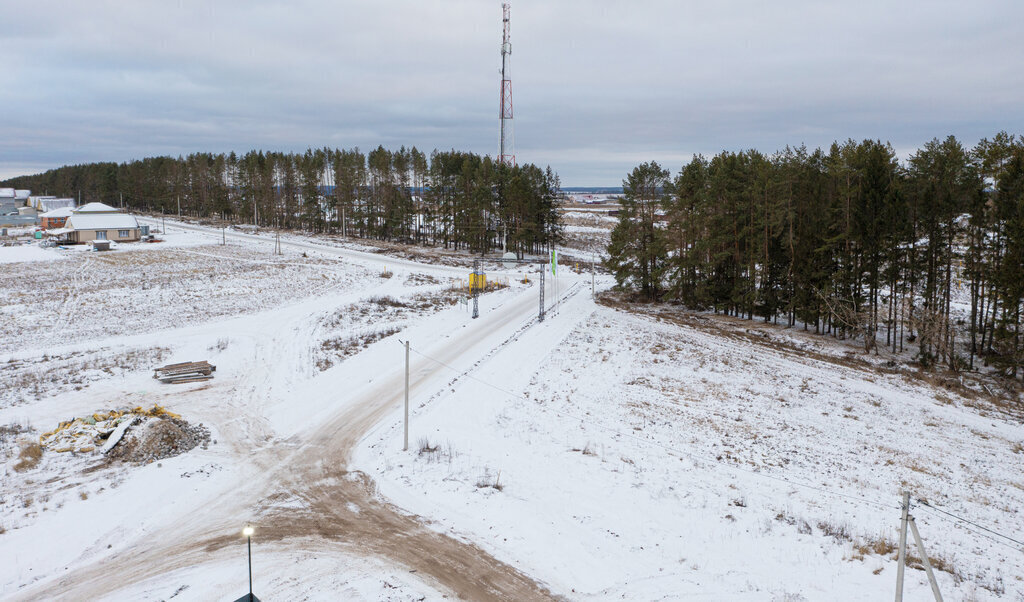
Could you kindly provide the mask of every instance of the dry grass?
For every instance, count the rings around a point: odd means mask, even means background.
[[[797,518],[787,511],[781,511],[776,515],[775,519],[788,525],[796,527],[798,533],[808,535],[812,534],[813,530],[810,524],[806,520]]]
[[[795,356],[815,359],[824,362],[857,370],[865,374],[865,380],[870,375],[897,375],[915,384],[926,383],[936,389],[935,398],[942,405],[962,404],[981,411],[1024,421],[1024,393],[1018,383],[987,373],[953,373],[939,366],[926,370],[913,364],[901,366],[895,362],[885,365],[867,361],[857,353],[849,352],[837,354],[842,349],[837,346],[833,353],[811,350],[794,344],[784,337],[776,337],[772,334],[787,332],[783,325],[766,325],[746,319],[689,310],[680,306],[645,302],[634,292],[612,291],[598,294],[597,302],[611,308],[709,332],[728,339],[740,340]],[[824,335],[815,339],[831,344],[836,341]]]
[[[433,443],[427,438],[420,438],[418,442],[418,456],[425,458],[428,463],[442,462],[446,462],[450,465],[457,455],[450,441],[443,447],[439,444]]]
[[[832,521],[819,521],[817,525],[818,529],[825,535],[833,538],[838,543],[849,541],[853,539],[848,526],[844,523],[839,523]]]
[[[908,459],[901,462],[905,467],[915,472],[931,476],[938,476],[938,474],[931,468],[922,464],[916,459]]]
[[[39,463],[43,454],[43,450],[41,446],[38,442],[28,442],[22,446],[19,456],[19,461],[13,467],[16,472],[23,472],[36,467]]]
[[[370,345],[382,339],[401,331],[403,329],[396,327],[390,327],[379,331],[367,334],[333,337],[323,341],[320,347],[325,356],[318,359],[316,363],[318,370],[323,371],[342,361],[356,354]]]
[[[853,559],[863,560],[864,557],[871,554],[882,556],[886,556],[897,551],[897,543],[883,534],[876,537],[871,537],[857,538],[853,545],[854,553]]]
[[[321,290],[372,275],[365,270],[332,261],[291,257],[284,259],[248,245],[222,247],[213,245],[192,248],[132,249],[107,254],[73,253],[60,261],[33,263],[31,279],[18,270],[0,270],[0,306],[26,308],[6,315],[0,322],[0,352],[23,348],[27,340],[36,347],[102,339],[112,336],[171,328],[280,306],[282,302],[315,295]]]
[[[30,432],[34,430],[28,423],[19,423],[13,422],[6,425],[0,425],[0,451],[6,452],[20,435]]]
[[[376,296],[368,299],[369,303],[382,307],[405,308],[409,308],[413,306],[406,302],[394,298],[390,296]]]
[[[500,469],[495,476],[491,476],[489,469],[485,468],[485,472],[477,482],[476,485],[477,488],[491,488],[499,491],[503,491],[505,485],[500,482],[501,473]]]
[[[597,454],[592,447],[590,442],[587,442],[583,448],[571,448],[571,451],[583,454],[589,456],[597,456]]]
[[[442,281],[434,276],[426,274],[411,273],[405,280],[404,284],[409,286],[428,285],[433,285],[440,284]]]
[[[71,352],[64,355],[43,355],[39,357],[21,360],[11,360],[3,366],[4,370],[0,375],[0,407],[41,399],[45,396],[73,390],[79,390],[95,380],[138,370],[148,370],[152,365],[161,363],[169,353],[169,349],[164,347],[137,349],[116,353],[103,349],[92,352]]]

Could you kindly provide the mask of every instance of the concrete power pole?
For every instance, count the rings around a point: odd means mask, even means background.
[[[898,554],[897,581],[897,586],[895,598],[895,602],[902,602],[903,598],[904,568],[905,570],[907,533],[910,496],[909,492],[904,490],[902,504],[901,529],[900,534]]]
[[[539,271],[539,310],[538,321],[543,323],[545,316],[545,274],[546,266],[542,265]]]
[[[909,516],[908,521],[923,564],[936,602],[943,602],[936,578],[929,559],[925,549],[913,516]]]
[[[409,383],[410,361],[410,350],[409,341],[405,340],[405,389],[404,412],[404,444],[403,451],[408,451],[409,427]]]
[[[470,280],[470,290],[473,301],[473,305],[472,318],[475,319],[479,316],[478,304],[479,292],[479,279],[480,275],[479,264],[479,259],[474,259],[474,263],[473,274]]]

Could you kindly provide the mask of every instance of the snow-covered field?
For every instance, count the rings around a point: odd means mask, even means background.
[[[425,403],[414,420],[422,437],[414,463],[383,452],[394,447],[395,434],[384,429],[358,459],[368,464],[384,495],[486,545],[498,557],[527,563],[527,572],[579,598],[700,599],[883,599],[893,594],[896,562],[887,547],[898,540],[900,490],[1019,539],[1024,492],[1020,423],[981,416],[959,396],[905,378],[846,366],[841,362],[759,345],[717,331],[633,315],[578,299],[563,307],[562,315],[525,334],[516,345],[490,359],[453,390]],[[986,539],[920,506],[914,512],[931,556],[951,570],[938,575],[947,599],[1019,599],[1024,593],[1024,551]],[[931,595],[923,571],[910,570],[907,599],[924,599]]]
[[[570,211],[566,210],[561,216],[563,225],[562,232],[562,244],[559,251],[565,255],[584,262],[588,262],[595,258],[599,261],[607,257],[607,247],[610,241],[610,233],[618,221],[618,217],[608,216],[606,212],[580,210]]]
[[[524,599],[876,600],[893,596],[900,491],[1012,538],[1024,537],[1024,431],[1019,420],[984,399],[855,357],[826,338],[718,317],[663,311],[634,312],[594,302],[588,277],[560,276],[561,303],[536,323],[536,285],[517,282],[480,298],[481,318],[474,321],[450,284],[457,268],[415,264],[421,252],[400,259],[301,237],[282,237],[284,255],[275,255],[271,238],[240,235],[198,230],[168,222],[167,243],[0,266],[4,312],[0,330],[0,404],[2,497],[0,511],[0,599],[208,600],[236,598],[247,590],[243,523],[254,523],[254,590],[264,600],[406,600],[450,597]],[[157,403],[210,430],[210,446],[146,465],[104,462],[97,455],[45,452],[36,467],[16,469],[20,447],[63,420],[104,409]],[[1024,600],[1024,550],[918,503],[913,510],[947,600]],[[203,359],[218,366],[213,381],[165,386],[149,377],[155,364]],[[411,346],[410,447],[401,451],[404,340]],[[905,600],[928,600],[931,595],[923,570],[908,569]]]

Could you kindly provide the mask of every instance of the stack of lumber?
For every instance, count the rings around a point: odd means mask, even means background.
[[[173,384],[208,380],[213,378],[212,372],[217,369],[206,360],[198,362],[188,362],[172,364],[155,368],[153,378],[160,380],[161,382]]]

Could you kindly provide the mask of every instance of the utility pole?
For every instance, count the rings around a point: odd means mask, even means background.
[[[410,361],[410,345],[408,339],[405,342],[405,392],[404,415],[404,444],[403,451],[408,451],[409,427],[409,383]]]
[[[895,602],[902,602],[903,596],[904,570],[906,559],[906,548],[910,495],[908,491],[903,491],[901,527],[899,543],[897,575],[897,586],[895,598]]]
[[[544,300],[545,294],[544,287],[545,289],[545,275],[546,265],[541,265],[539,272],[539,310],[538,321],[543,323],[545,316],[545,304]]]
[[[479,293],[479,279],[480,275],[479,266],[479,259],[474,259],[474,263],[473,274],[470,279],[470,290],[473,300],[473,309],[472,318],[475,319],[479,317],[478,301]]]
[[[931,565],[913,516],[908,516],[909,525],[926,571],[927,576],[936,602],[943,602],[943,600]]]
[[[502,61],[501,73],[502,77],[500,99],[500,140],[499,163],[512,167],[515,166],[514,142],[512,125],[513,111],[511,89],[510,58],[511,54],[510,31],[510,3],[502,3],[503,15],[503,37],[501,49]]]
[[[180,219],[181,215],[180,195],[178,195],[177,198],[177,210],[178,216]]]
[[[222,246],[226,246],[226,227],[222,227]]]
[[[251,551],[251,535],[247,535],[248,558],[249,576],[249,598],[250,602],[253,600],[252,585],[252,574]]]
[[[559,301],[557,285],[557,250],[553,249],[551,257],[551,266],[553,275],[552,280],[553,294],[554,298],[553,303],[555,315],[558,315]]]
[[[275,250],[275,254],[280,255],[281,255],[280,234],[278,231],[276,234]]]
[[[596,257],[592,254],[592,298],[596,298],[596,289],[595,285],[596,275],[596,269],[595,265],[596,261]]]

